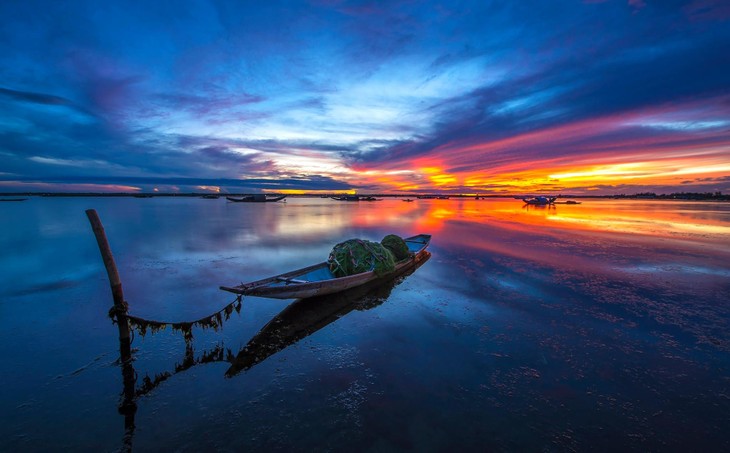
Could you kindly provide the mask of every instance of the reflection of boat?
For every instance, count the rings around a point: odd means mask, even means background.
[[[557,197],[536,196],[531,198],[527,197],[520,198],[527,204],[534,205],[549,205],[554,203]]]
[[[242,197],[243,198],[226,197],[226,199],[232,202],[276,202],[284,199],[287,195],[277,196],[268,196],[264,194],[253,194],[255,195],[250,195]]]
[[[410,266],[422,260],[426,253],[425,249],[429,244],[431,236],[426,234],[422,234],[404,239],[409,249],[410,256],[396,263],[395,270],[383,277],[379,277],[374,271],[370,271],[338,278],[333,275],[329,268],[328,262],[324,262],[311,266],[272,277],[233,287],[219,287],[223,290],[239,294],[280,299],[303,298],[324,295],[339,292],[390,276],[391,274],[400,272],[404,267]]]
[[[538,204],[523,204],[522,209],[529,212],[529,211],[540,212],[545,212],[546,210],[551,211],[555,211],[557,207],[556,204],[546,204],[542,205]]]
[[[367,310],[378,306],[388,298],[393,288],[430,258],[430,253],[424,252],[421,259],[411,261],[396,272],[391,274],[385,279],[335,294],[297,300],[288,306],[261,329],[232,360],[230,368],[226,372],[226,376],[231,377],[238,373],[249,369],[267,358],[319,330],[354,310]]]

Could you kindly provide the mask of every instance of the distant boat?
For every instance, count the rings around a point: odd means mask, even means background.
[[[447,196],[438,196],[435,198],[440,199],[448,199],[451,197]]]
[[[138,198],[151,198],[154,196],[151,194],[134,194],[133,197]]]
[[[415,200],[411,199],[405,199],[402,201],[407,202],[412,202]]]
[[[2,198],[4,199],[0,199],[0,202],[18,202],[27,200],[27,198]]]
[[[278,196],[268,196],[264,194],[255,194],[253,195],[245,196],[241,198],[236,198],[227,196],[226,199],[232,202],[276,202],[286,198],[286,195]]]
[[[209,199],[219,199],[220,197],[220,195],[214,194],[205,194],[200,198]]]
[[[340,196],[335,196],[331,197],[332,199],[340,201],[348,201],[352,202],[359,201],[377,201],[377,199],[373,197],[365,196],[362,197],[358,195],[344,195]]]
[[[540,205],[544,206],[547,205],[554,204],[557,197],[535,196],[537,197],[525,197],[521,198],[526,204],[533,205]]]
[[[394,274],[427,258],[426,247],[430,244],[431,235],[422,234],[406,238],[404,240],[409,250],[409,256],[402,260],[396,262],[394,270],[379,277],[374,270],[337,278],[331,272],[327,261],[283,274],[233,287],[227,287],[221,286],[220,289],[234,293],[243,295],[281,299],[305,298],[336,293],[366,284],[381,279],[386,279]]]

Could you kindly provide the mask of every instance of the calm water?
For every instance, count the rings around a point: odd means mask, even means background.
[[[249,204],[189,198],[33,198],[21,203],[0,203],[0,355],[3,359],[0,411],[4,451],[115,451],[133,447],[135,451],[270,450],[438,451],[457,448],[475,451],[657,450],[716,451],[730,448],[730,204],[641,201],[587,200],[580,205],[525,209],[519,200],[431,200],[349,203],[323,199],[290,199],[287,203]],[[221,313],[222,327],[192,326],[192,340],[174,328],[137,330],[133,342],[133,380],[126,390],[137,410],[118,411],[125,391],[116,327],[107,315],[112,302],[105,272],[84,209],[97,209],[115,255],[132,315],[173,323],[206,318],[236,299],[217,286],[237,284],[323,261],[335,243],[355,237],[379,240],[387,234],[432,233],[431,259],[399,284],[311,304],[246,297],[239,309]],[[248,350],[258,357],[229,378],[229,361],[255,337]]]

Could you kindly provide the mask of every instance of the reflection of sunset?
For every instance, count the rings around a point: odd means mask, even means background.
[[[712,203],[707,203],[708,208],[707,215],[698,217],[703,211],[695,210],[692,217],[676,207],[683,205],[679,202],[650,202],[651,210],[640,201],[585,200],[579,205],[559,205],[550,207],[526,206],[521,200],[507,199],[493,199],[481,200],[452,198],[448,200],[418,200],[413,203],[404,203],[400,200],[385,200],[354,209],[348,214],[353,216],[351,222],[358,226],[387,225],[398,225],[400,219],[411,219],[419,231],[432,233],[443,230],[447,223],[465,223],[482,224],[509,230],[535,231],[535,227],[541,227],[536,231],[556,230],[622,233],[663,237],[668,236],[685,236],[690,239],[700,236],[729,235],[730,229],[720,217],[713,217]]]
[[[710,225],[702,223],[684,222],[663,218],[649,220],[643,219],[636,213],[632,215],[623,215],[602,219],[598,219],[585,215],[572,215],[552,216],[550,220],[566,223],[565,227],[586,230],[629,232],[634,233],[638,232],[655,235],[685,233],[730,235],[730,227],[722,225]]]
[[[539,207],[525,206],[518,200],[496,200],[490,203],[490,209],[473,220],[479,223],[504,223],[528,225],[532,228],[539,226],[564,230],[627,233],[635,235],[663,236],[688,235],[730,235],[730,229],[720,217],[714,218],[710,210],[708,216],[696,217],[675,209],[682,204],[678,202],[651,202],[651,208],[639,201],[585,200],[579,205],[559,205],[551,207]],[[702,211],[696,210],[694,215],[700,215]],[[464,211],[463,216],[468,219],[468,214]],[[712,208],[712,203],[707,203],[708,208]]]
[[[491,252],[545,261],[568,258],[555,248],[555,244],[603,237],[623,243],[677,240],[703,247],[710,244],[716,253],[730,252],[727,239],[730,235],[730,227],[715,203],[692,203],[690,210],[684,202],[666,201],[584,199],[577,205],[560,204],[548,207],[525,205],[521,200],[502,198],[475,199],[453,197],[449,199],[418,199],[410,203],[393,197],[373,202],[349,202],[312,198],[292,198],[289,202],[262,206],[235,206],[240,215],[266,226],[259,230],[298,241],[306,241],[310,238],[329,237],[342,240],[353,230],[374,230],[402,235],[425,233],[434,235],[434,244],[468,243]],[[249,237],[250,232],[243,231],[242,242],[248,244],[257,242],[261,237]]]
[[[400,200],[387,200],[372,202],[354,202],[338,201],[330,199],[292,198],[286,205],[280,204],[273,206],[261,206],[265,208],[276,208],[276,211],[283,210],[285,216],[278,214],[280,218],[286,220],[270,226],[270,230],[278,235],[298,238],[316,236],[326,233],[337,235],[337,231],[342,231],[351,227],[370,228],[381,226],[391,228],[395,231],[401,231],[413,222],[429,217],[424,215],[424,209],[417,206],[413,203],[405,203]]]

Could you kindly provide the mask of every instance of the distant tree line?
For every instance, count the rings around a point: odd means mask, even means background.
[[[613,198],[627,198],[650,199],[668,199],[691,200],[709,200],[730,201],[730,195],[725,195],[719,191],[714,192],[706,192],[702,193],[690,192],[680,192],[668,194],[657,194],[653,192],[645,192],[629,195],[622,194],[613,196]]]

